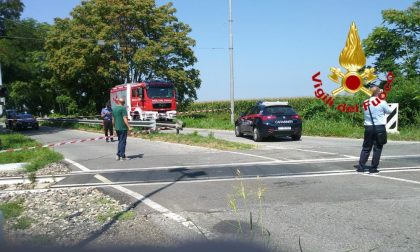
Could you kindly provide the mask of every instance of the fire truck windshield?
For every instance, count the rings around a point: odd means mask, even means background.
[[[147,90],[147,94],[149,98],[172,98],[173,96],[173,87],[167,86],[169,87],[148,87]]]

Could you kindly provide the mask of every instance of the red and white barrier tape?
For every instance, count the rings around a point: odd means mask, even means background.
[[[108,136],[100,136],[102,137],[91,138],[81,139],[64,142],[55,143],[42,145],[35,146],[29,147],[25,147],[13,149],[1,150],[0,153],[11,152],[21,151],[26,150],[30,150],[38,148],[42,148],[55,147],[70,144],[82,143],[84,142],[97,141],[103,139],[116,138],[117,140],[117,136],[112,136],[114,137]],[[170,127],[159,127],[161,128],[157,128],[157,130],[166,129],[170,129]],[[147,131],[142,131],[138,133],[145,132],[149,132]],[[128,134],[131,135],[133,135],[133,133]],[[134,135],[137,135],[135,132]]]
[[[70,144],[80,143],[84,142],[95,141],[108,138],[113,138],[109,136],[107,137],[103,136],[101,137],[91,138],[81,139],[64,142],[49,144],[42,145],[29,147],[25,147],[13,149],[1,150],[0,153],[11,152],[21,151],[25,150],[29,150],[39,148],[55,147]]]

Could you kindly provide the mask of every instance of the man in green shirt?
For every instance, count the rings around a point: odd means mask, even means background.
[[[126,143],[128,132],[131,128],[128,122],[128,120],[127,111],[125,106],[125,101],[123,98],[119,98],[118,101],[119,104],[113,108],[112,113],[112,121],[117,134],[118,140],[118,148],[116,156],[116,160],[126,160],[125,150],[126,148]]]

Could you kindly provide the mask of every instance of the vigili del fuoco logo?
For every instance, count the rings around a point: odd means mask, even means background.
[[[347,72],[342,72],[340,68],[331,67],[328,78],[340,86],[332,91],[332,95],[326,94],[322,87],[323,83],[319,78],[320,72],[317,73],[312,76],[312,80],[316,83],[314,84],[315,92],[315,97],[322,100],[327,105],[335,108],[343,112],[359,112],[359,104],[349,105],[344,103],[336,105],[334,103],[334,97],[343,91],[354,95],[360,91],[370,97],[372,93],[366,86],[377,78],[374,68],[365,68],[363,72],[360,73],[360,69],[364,67],[366,63],[366,59],[355,23],[353,22],[347,37],[346,44],[339,57],[339,63]],[[387,75],[387,82],[384,87],[382,93],[371,103],[376,107],[381,101],[386,99],[387,94],[392,88],[392,84],[394,76],[390,71]],[[363,103],[364,110],[368,109],[369,102],[368,100]]]

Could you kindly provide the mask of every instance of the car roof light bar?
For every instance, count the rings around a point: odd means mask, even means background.
[[[276,101],[274,102],[262,102],[261,105],[266,106],[282,106],[289,105],[287,101]]]

